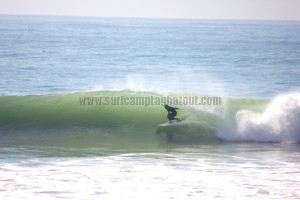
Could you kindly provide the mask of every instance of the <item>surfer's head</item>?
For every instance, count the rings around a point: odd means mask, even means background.
[[[169,106],[168,105],[164,105],[165,109],[169,108]]]

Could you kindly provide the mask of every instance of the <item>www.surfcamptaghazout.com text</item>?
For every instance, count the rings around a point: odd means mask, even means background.
[[[92,105],[103,106],[115,105],[116,106],[120,105],[143,106],[166,105],[177,106],[200,105],[206,105],[219,106],[223,103],[221,97],[204,97],[194,96],[182,97],[168,96],[160,97],[154,96],[138,97],[116,96],[105,96],[107,97],[97,96],[82,96],[84,97],[79,97],[79,104],[85,106],[85,105],[92,106]]]

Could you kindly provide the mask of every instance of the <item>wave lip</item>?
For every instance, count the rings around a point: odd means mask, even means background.
[[[223,134],[224,139],[240,141],[272,142],[277,142],[298,143],[300,140],[300,92],[290,92],[292,93],[282,94],[276,97],[269,103],[267,107],[264,111],[260,113],[245,109],[242,109],[237,112],[235,116],[236,120],[236,130],[233,130],[234,134]]]

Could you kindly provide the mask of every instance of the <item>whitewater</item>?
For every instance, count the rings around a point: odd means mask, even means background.
[[[285,21],[241,21],[130,19],[32,16],[0,16],[0,199],[7,199],[100,199],[299,199],[300,125],[300,23]],[[165,104],[180,108],[177,116],[185,122],[179,126],[158,126],[167,122]]]

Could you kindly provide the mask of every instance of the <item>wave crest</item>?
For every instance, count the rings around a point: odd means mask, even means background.
[[[236,122],[237,126],[235,138],[230,138],[228,139],[241,140],[248,140],[262,142],[299,142],[300,140],[300,92],[292,92],[294,93],[283,94],[276,97],[271,101],[265,111],[261,113],[259,113],[244,109],[240,110],[236,113]]]

